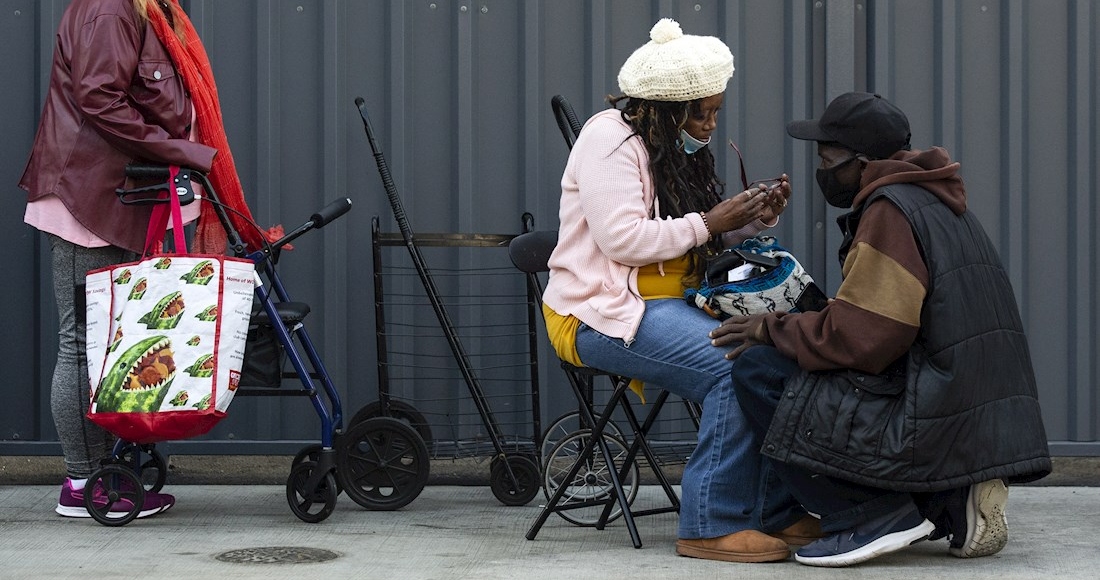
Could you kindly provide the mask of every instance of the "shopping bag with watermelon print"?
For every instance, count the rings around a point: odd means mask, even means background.
[[[224,417],[239,382],[253,299],[255,268],[252,261],[223,256],[174,253],[148,256],[154,241],[164,240],[167,221],[163,212],[170,214],[176,249],[185,249],[178,194],[170,187],[169,202],[156,205],[147,238],[146,257],[139,261],[91,271],[86,275],[86,337],[91,396],[90,419],[124,440],[146,443],[197,436],[207,432]]]

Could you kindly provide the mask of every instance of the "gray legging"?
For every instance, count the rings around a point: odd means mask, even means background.
[[[85,320],[83,288],[87,271],[137,259],[134,253],[117,247],[84,248],[49,234],[51,245],[54,291],[59,317],[59,348],[51,388],[51,408],[69,477],[80,479],[89,477],[110,453],[115,437],[86,418],[89,405],[90,388],[85,351]]]

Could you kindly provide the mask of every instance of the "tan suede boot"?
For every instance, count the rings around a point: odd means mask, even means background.
[[[755,530],[745,530],[716,538],[702,539],[681,539],[676,542],[676,554],[689,557],[732,562],[749,563],[782,561],[788,559],[790,552],[788,546],[784,541]]]
[[[817,518],[807,515],[797,522],[778,532],[771,533],[768,535],[783,541],[789,545],[799,547],[804,546],[825,536],[821,529],[820,522]]]

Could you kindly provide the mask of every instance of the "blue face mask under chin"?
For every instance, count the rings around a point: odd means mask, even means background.
[[[709,144],[710,138],[704,141],[693,138],[686,130],[681,129],[680,134],[680,139],[685,153],[691,155]]]

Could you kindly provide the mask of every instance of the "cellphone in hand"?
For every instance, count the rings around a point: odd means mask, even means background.
[[[759,180],[751,183],[750,182],[749,189],[756,188],[762,190],[765,192],[770,192],[778,188],[782,184],[782,180],[778,178],[774,178],[772,179]]]

